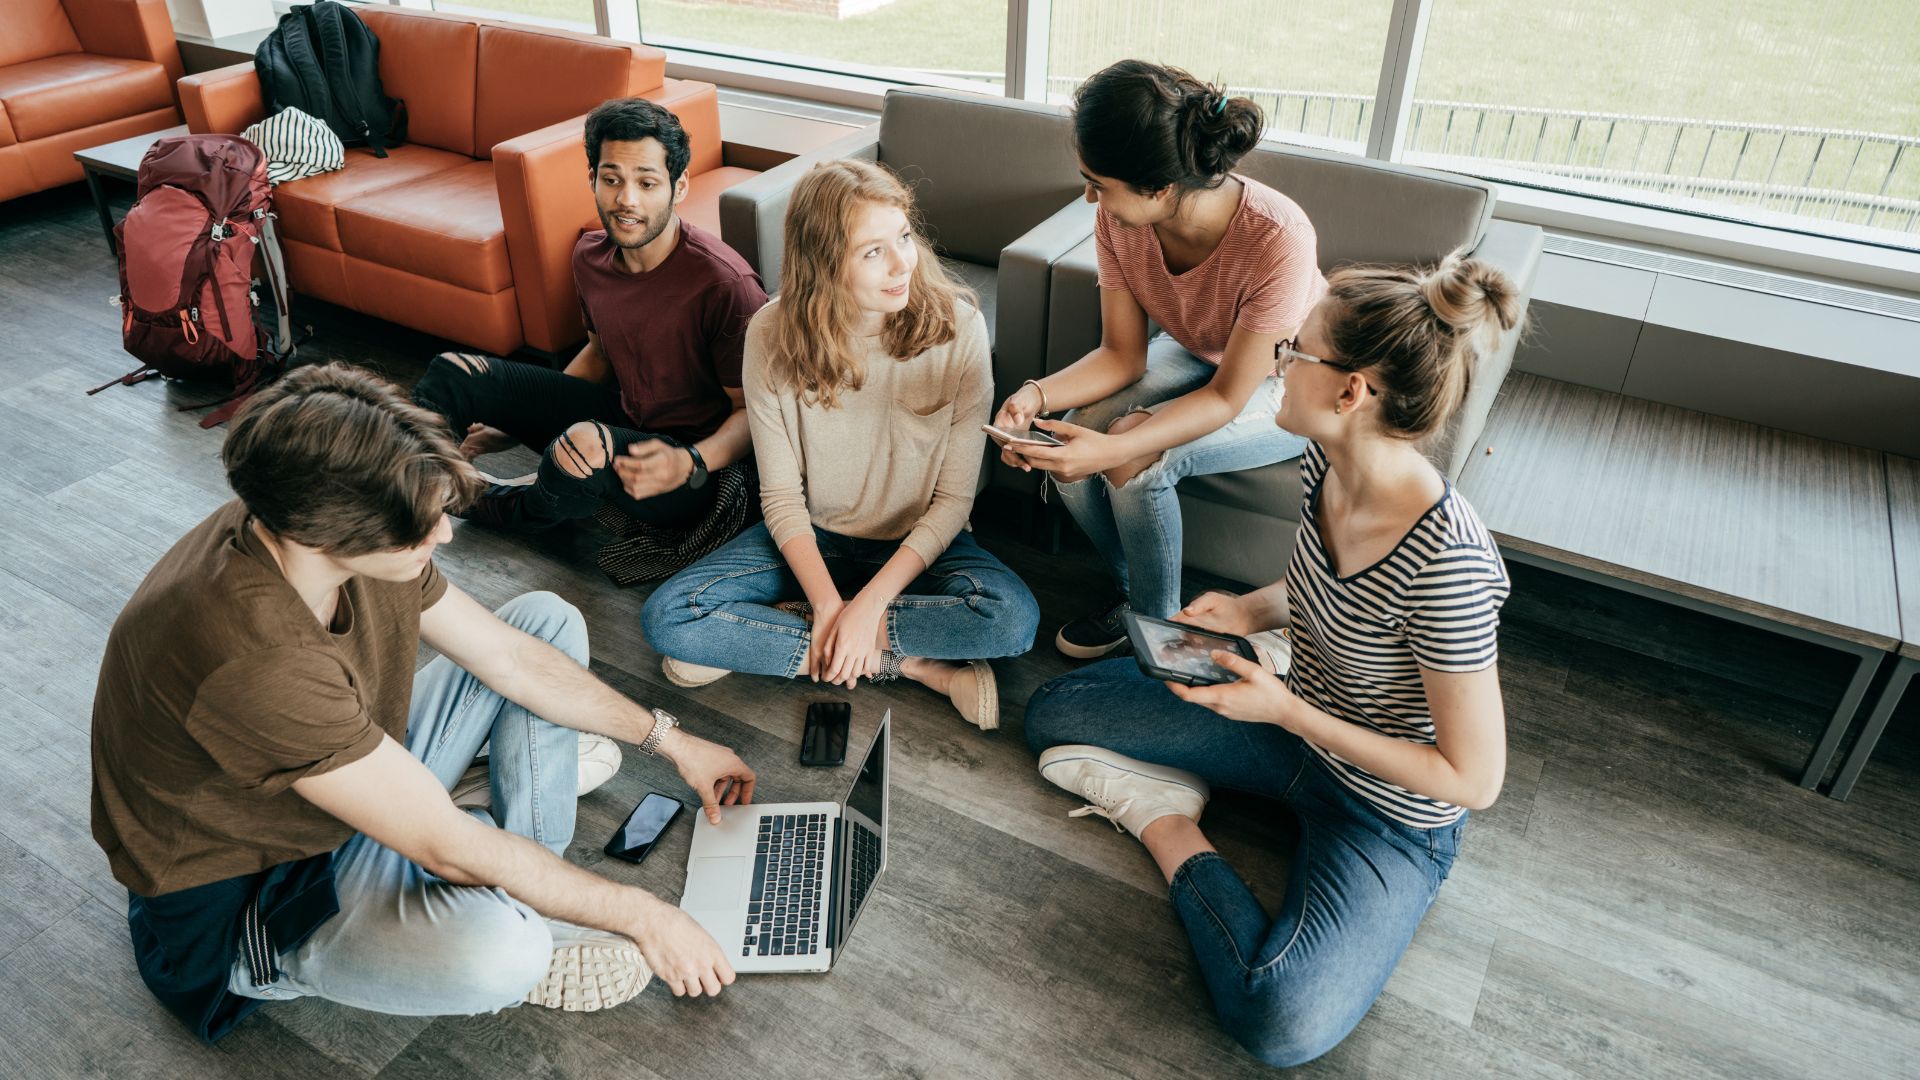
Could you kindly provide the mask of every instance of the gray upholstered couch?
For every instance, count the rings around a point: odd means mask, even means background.
[[[1050,264],[1093,232],[1093,207],[1084,203],[1066,115],[1055,107],[962,92],[926,89],[889,90],[879,123],[729,188],[720,196],[722,238],[758,270],[770,293],[779,289],[783,220],[792,188],[802,174],[820,161],[854,157],[886,164],[912,185],[921,216],[945,263],[978,292],[993,342],[996,402],[1043,369]]]
[[[1540,228],[1491,219],[1496,196],[1491,185],[1471,178],[1314,150],[1266,144],[1244,159],[1237,171],[1272,186],[1299,202],[1315,226],[1322,270],[1357,262],[1429,263],[1460,247],[1501,268],[1530,296],[1542,246]],[[1302,499],[1297,459],[1254,470],[1188,479],[1179,488],[1185,526],[1186,565],[1241,582],[1261,584],[1280,578],[1291,551]],[[1060,370],[1098,345],[1100,325],[1095,246],[1088,238],[1055,263],[1050,279],[1046,371]],[[1423,448],[1450,480],[1458,478],[1510,366],[1519,333],[1509,333],[1475,373],[1467,406]]]
[[[801,173],[818,161],[849,156],[884,162],[914,183],[921,211],[947,264],[979,290],[994,339],[996,403],[1030,377],[1068,365],[1098,344],[1100,324],[1091,206],[1085,202],[1067,116],[1060,108],[959,92],[916,89],[889,91],[880,123],[728,189],[721,197],[722,237],[753,264],[771,289],[777,290],[783,219],[789,192]],[[1459,247],[1502,267],[1530,296],[1543,240],[1539,228],[1492,220],[1495,191],[1478,179],[1268,143],[1243,160],[1239,170],[1295,198],[1315,224],[1323,270],[1354,262],[1432,262]],[[1291,550],[1301,500],[1296,461],[1260,469],[1192,479],[1181,485],[1188,566],[1240,581],[1260,584],[1280,577]],[[1511,363],[1518,333],[1509,334],[1476,372],[1468,405],[1425,449],[1450,480],[1458,477]],[[995,466],[989,473],[993,485],[1022,492],[1036,489],[1037,478]]]

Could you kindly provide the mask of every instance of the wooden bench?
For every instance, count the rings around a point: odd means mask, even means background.
[[[1893,555],[1897,577],[1896,590],[1899,603],[1902,638],[1890,677],[1856,742],[1846,758],[1829,792],[1836,799],[1846,799],[1916,673],[1920,673],[1920,461],[1888,454],[1886,460],[1892,527]]]
[[[1509,378],[1458,484],[1511,558],[1826,645],[1857,657],[1854,674],[1803,771],[1801,786],[1816,789],[1886,655],[1899,646],[1901,634],[1885,454],[1516,372]]]

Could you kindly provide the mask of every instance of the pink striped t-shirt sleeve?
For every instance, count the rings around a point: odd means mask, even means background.
[[[1102,208],[1096,208],[1095,232],[1097,263],[1097,284],[1100,289],[1124,290],[1130,288],[1122,272],[1119,257],[1114,250],[1114,226],[1112,217]]]
[[[1253,333],[1295,333],[1325,291],[1326,283],[1317,265],[1317,238],[1311,223],[1299,215],[1276,234],[1269,234],[1248,263],[1246,279],[1256,283],[1239,307],[1234,325]]]

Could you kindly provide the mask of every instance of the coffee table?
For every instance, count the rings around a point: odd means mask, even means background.
[[[106,177],[132,182],[136,179],[138,168],[147,151],[161,138],[189,134],[189,128],[183,124],[75,152],[101,223],[109,250],[117,259],[117,246],[114,234],[115,225],[101,181]]]

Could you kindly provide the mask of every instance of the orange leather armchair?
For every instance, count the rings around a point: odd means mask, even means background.
[[[76,151],[176,125],[180,122],[173,85],[183,68],[164,0],[0,0],[0,201],[82,179],[82,169],[73,156]]]
[[[711,84],[666,79],[660,51],[595,37],[454,15],[368,7],[356,11],[379,39],[383,91],[407,103],[409,141],[377,159],[365,148],[349,148],[344,170],[281,184],[274,194],[291,285],[302,293],[503,356],[523,346],[558,354],[585,338],[569,258],[582,228],[598,226],[585,164],[584,114],[609,97],[639,96],[660,102],[679,116],[693,145],[693,187],[703,200],[688,198],[688,219],[718,233],[718,191],[755,173],[721,167],[717,93]],[[181,106],[195,132],[237,132],[266,115],[262,92],[250,62],[181,79]]]

